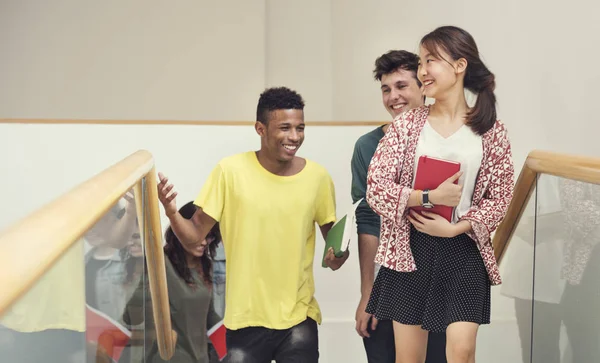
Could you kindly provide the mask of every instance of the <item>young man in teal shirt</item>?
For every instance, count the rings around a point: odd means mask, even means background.
[[[378,267],[374,262],[379,242],[380,218],[363,199],[356,210],[361,278],[361,297],[355,316],[357,333],[362,337],[369,363],[395,363],[395,345],[392,321],[379,321],[373,316],[365,311]],[[417,55],[403,50],[392,50],[379,57],[375,62],[374,79],[380,81],[383,105],[393,118],[409,110],[424,105],[424,99],[421,89],[421,84],[417,78],[418,65],[419,59]],[[365,197],[368,168],[379,142],[387,130],[389,122],[361,136],[356,142],[351,162],[352,176],[351,191],[353,202]],[[429,338],[426,363],[445,363],[445,333],[430,333]]]

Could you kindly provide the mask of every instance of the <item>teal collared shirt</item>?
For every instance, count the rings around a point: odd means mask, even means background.
[[[351,188],[351,195],[354,203],[361,198],[364,198],[357,208],[356,212],[357,230],[358,234],[367,234],[379,237],[380,231],[380,216],[375,213],[366,202],[367,175],[369,165],[379,143],[379,141],[384,137],[383,126],[381,126],[363,135],[356,141],[351,162],[352,179]]]

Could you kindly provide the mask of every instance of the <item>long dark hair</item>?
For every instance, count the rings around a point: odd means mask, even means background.
[[[467,113],[467,123],[475,133],[482,135],[493,127],[497,119],[496,116],[495,76],[485,65],[479,56],[479,52],[476,44],[472,36],[466,31],[460,28],[453,26],[443,26],[436,29],[423,37],[420,44],[434,56],[440,59],[444,58],[440,56],[439,49],[443,50],[455,60],[462,58],[467,59],[467,66],[464,79],[464,87],[477,95],[476,105]]]
[[[139,267],[144,261],[144,256],[133,256],[130,252],[128,246],[127,246],[119,251],[119,254],[122,261],[125,261],[125,268],[126,274],[125,278],[124,283],[127,284],[131,283],[139,272]],[[140,237],[139,229],[138,228],[130,238],[135,239],[139,239]],[[136,228],[137,226],[137,219],[136,221]]]
[[[188,266],[186,257],[187,253],[178,239],[170,226],[169,226],[165,233],[165,238],[166,244],[164,247],[164,252],[171,262],[176,271],[183,280],[190,285],[195,285],[190,268]],[[204,254],[200,258],[200,267],[196,270],[204,278],[204,283],[208,286],[212,286],[212,263],[215,253],[217,244],[221,242],[221,236],[218,223],[216,223],[206,237],[208,244]],[[197,209],[193,202],[189,202],[179,209],[179,213],[186,219],[191,219]]]

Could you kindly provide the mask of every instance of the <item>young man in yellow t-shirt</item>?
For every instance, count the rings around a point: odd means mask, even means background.
[[[226,308],[224,320],[227,331],[228,361],[233,363],[304,362],[309,363],[319,361],[317,324],[321,322],[321,314],[314,296],[313,262],[315,249],[316,222],[325,238],[336,219],[334,186],[331,177],[322,166],[295,155],[304,140],[304,102],[299,94],[285,87],[267,89],[262,93],[258,102],[255,129],[261,140],[260,150],[243,153],[224,158],[212,171],[195,202],[199,208],[191,221],[179,216],[175,202],[176,193],[166,177],[159,173],[159,197],[176,235],[189,249],[201,242],[215,223],[220,223],[227,261]],[[336,259],[331,250],[326,259],[329,267],[336,271],[344,263],[348,255]]]

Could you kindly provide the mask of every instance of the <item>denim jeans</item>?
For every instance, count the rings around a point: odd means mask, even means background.
[[[226,262],[224,261],[215,260],[213,263],[213,302],[215,311],[219,316],[224,317],[225,305],[225,298],[226,276]]]
[[[222,243],[220,243],[217,249],[217,255],[213,263],[213,305],[216,313],[223,318],[225,310],[225,298],[226,276],[226,263]],[[209,358],[209,363],[219,363],[218,356],[211,343],[209,342],[208,346]],[[226,357],[224,361],[228,361]]]

